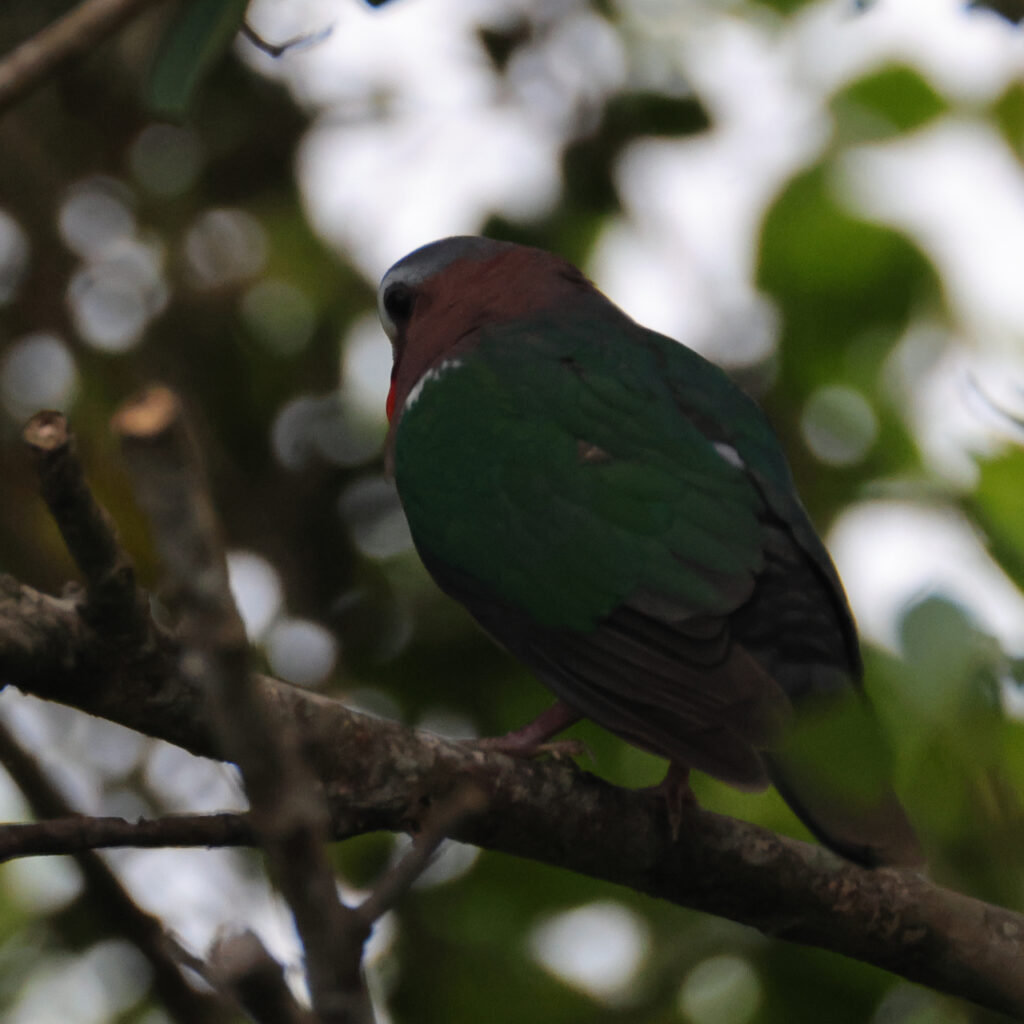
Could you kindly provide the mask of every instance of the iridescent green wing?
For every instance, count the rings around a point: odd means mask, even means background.
[[[749,595],[763,559],[760,521],[764,499],[730,451],[718,447],[685,412],[673,391],[661,354],[630,321],[581,316],[565,321],[535,319],[482,331],[478,346],[434,372],[404,412],[396,436],[396,477],[416,543],[430,558],[470,576],[495,597],[526,612],[542,626],[588,630],[625,601],[647,599],[673,605],[679,617],[727,615]]]

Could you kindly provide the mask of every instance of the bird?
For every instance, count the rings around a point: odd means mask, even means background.
[[[479,236],[452,236],[424,245],[390,266],[378,288],[378,313],[393,350],[385,455],[420,558],[440,589],[464,605],[484,631],[535,674],[558,699],[554,706],[497,746],[529,757],[565,726],[584,716],[635,746],[667,759],[677,784],[694,768],[746,791],[774,786],[812,833],[830,849],[863,866],[917,866],[923,860],[916,835],[881,766],[887,757],[881,730],[864,693],[858,636],[841,580],[799,497],[781,445],[761,409],[722,369],[681,343],[636,323],[570,262],[543,249]],[[862,737],[860,762],[838,773],[833,762],[848,730]],[[840,733],[813,730],[838,708]],[[845,788],[837,778],[870,782]]]

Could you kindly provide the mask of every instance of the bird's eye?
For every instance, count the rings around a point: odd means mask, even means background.
[[[402,325],[410,318],[415,302],[415,292],[406,284],[399,282],[389,287],[383,297],[383,306],[386,313],[396,327]]]

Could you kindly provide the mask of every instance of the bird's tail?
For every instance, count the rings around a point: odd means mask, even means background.
[[[879,725],[862,693],[851,693],[848,699],[827,702],[827,706],[798,708],[798,721],[782,747],[763,755],[773,784],[806,827],[827,846],[851,860],[864,866],[923,867],[924,858],[917,836],[891,786],[890,757]]]

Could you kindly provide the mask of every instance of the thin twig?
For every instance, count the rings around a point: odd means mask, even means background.
[[[316,31],[299,35],[279,44],[270,43],[257,33],[247,22],[243,22],[240,33],[255,47],[275,59],[279,58],[288,52],[299,49],[305,49],[319,44],[328,38],[333,32],[333,25],[329,25]]]
[[[119,847],[148,848],[181,847],[221,847],[255,845],[256,838],[248,815],[237,813],[186,814],[130,821],[123,818],[80,815],[53,818],[31,823],[0,824],[0,862],[28,856],[73,854],[85,850]]]
[[[322,790],[302,760],[293,732],[276,725],[250,674],[248,642],[228,585],[226,562],[220,531],[206,485],[199,450],[191,437],[177,397],[166,388],[151,388],[119,411],[113,421],[142,506],[150,518],[161,557],[179,593],[183,611],[182,637],[187,649],[181,668],[210,696],[224,756],[238,764],[252,809],[253,822],[268,854],[272,875],[292,910],[303,945],[314,1010],[324,1022],[372,1022],[372,1011],[360,970],[362,942],[353,950],[353,911],[340,902],[333,870],[324,845],[328,835],[328,813]]]
[[[71,59],[88,52],[138,14],[162,0],[86,0],[78,6],[18,46],[0,61],[0,113],[9,108],[42,83],[62,65]]]
[[[213,990],[222,995],[259,1024],[319,1024],[315,1017],[298,1004],[288,988],[281,965],[272,957],[256,934],[249,930],[215,941],[205,961],[198,957],[173,933],[165,933],[165,944],[170,955],[180,964],[196,974]]]
[[[471,814],[478,813],[486,807],[487,801],[482,789],[470,782],[465,782],[439,805],[427,820],[426,827],[416,836],[410,849],[376,884],[371,894],[357,907],[357,914],[369,927],[395,905],[427,867],[441,843]]]
[[[317,1024],[315,1017],[297,1002],[288,987],[282,967],[271,955],[255,933],[248,930],[216,941],[208,956],[208,969],[203,977],[218,990],[228,992],[258,1024]]]
[[[124,818],[78,814],[50,817],[38,822],[0,824],[0,863],[24,857],[72,855],[87,850],[119,848],[222,848],[259,845],[260,840],[248,813],[219,812],[206,814],[181,814],[130,821]],[[329,832],[332,841],[340,841],[376,831],[381,827],[379,814],[365,813],[336,801]],[[61,804],[51,810],[54,815],[64,814]]]
[[[96,852],[81,848],[73,853],[85,879],[88,898],[101,910],[103,919],[111,924],[143,953],[153,969],[153,988],[170,1016],[181,1024],[225,1024],[233,1018],[230,1009],[214,997],[198,992],[186,982],[174,961],[167,953],[162,922],[139,907],[123,887],[113,872]],[[23,793],[36,814],[43,816],[58,816],[65,821],[70,820],[75,811],[51,782],[36,760],[22,748],[11,732],[0,722],[0,762]],[[41,822],[39,827],[45,827],[49,822]]]
[[[230,991],[247,1013],[260,1024],[315,1024],[315,1017],[296,1002],[287,985],[282,967],[269,953],[257,935],[250,930],[217,941],[209,954],[210,969],[209,977],[219,989]]]
[[[82,615],[92,624],[106,626],[110,640],[133,636],[141,639],[147,631],[148,604],[136,585],[133,563],[122,547],[111,519],[93,496],[77,453],[75,439],[64,416],[60,412],[46,411],[31,417],[23,431],[23,439],[33,455],[41,492],[72,557],[84,576],[88,592],[88,600]]]

